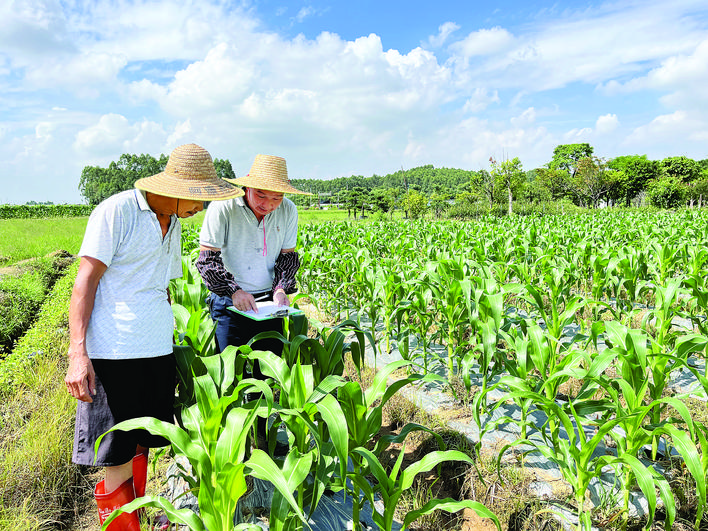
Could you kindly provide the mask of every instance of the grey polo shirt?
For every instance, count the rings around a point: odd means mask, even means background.
[[[286,197],[278,208],[265,216],[263,220],[259,223],[255,215],[246,204],[242,196],[228,200],[211,202],[206,211],[200,234],[200,244],[209,247],[221,249],[223,262],[227,270],[233,274],[236,281],[244,291],[251,293],[271,290],[274,277],[274,267],[276,259],[282,250],[296,247],[298,217],[296,205]]]

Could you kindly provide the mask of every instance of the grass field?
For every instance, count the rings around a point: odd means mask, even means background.
[[[76,254],[79,250],[87,222],[88,217],[78,218],[22,219],[0,220],[0,267],[12,264],[21,260],[36,257],[43,256],[60,249],[65,250],[72,254]]]
[[[20,219],[0,220],[0,267],[6,266],[25,259],[46,255],[60,249],[65,250],[72,254],[78,253],[87,223],[88,217],[76,218]],[[347,214],[346,210],[299,210],[299,220],[301,224],[347,220]],[[193,217],[181,221],[185,225],[201,225],[205,214],[202,212]]]

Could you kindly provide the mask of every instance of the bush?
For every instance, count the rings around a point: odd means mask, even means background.
[[[91,205],[70,205],[66,204],[60,205],[13,205],[5,204],[0,206],[0,219],[18,219],[41,218],[72,217],[82,217],[89,216],[93,208]]]
[[[650,203],[654,206],[665,209],[672,209],[681,207],[684,203],[686,192],[684,185],[679,178],[671,176],[666,176],[653,181],[648,185],[647,192]]]
[[[458,197],[455,204],[450,206],[446,213],[446,217],[452,219],[477,219],[481,217],[490,215],[499,217],[508,215],[508,205],[499,203],[491,206],[475,200],[471,196],[467,197],[463,195],[462,198]],[[574,205],[569,199],[562,199],[557,201],[553,201],[532,203],[524,201],[516,201],[513,205],[513,213],[520,216],[539,215],[552,215],[575,214],[587,212],[587,209]]]

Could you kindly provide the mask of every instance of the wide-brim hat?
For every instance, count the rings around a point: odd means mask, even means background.
[[[207,150],[195,144],[185,144],[174,149],[169,157],[167,164],[163,172],[137,180],[134,185],[138,189],[164,196],[183,199],[208,201],[228,199],[244,195],[243,191],[222,179],[218,177],[211,157]]]
[[[246,176],[235,179],[227,179],[230,183],[245,187],[259,189],[267,191],[293,194],[312,195],[311,193],[298,190],[291,185],[288,178],[286,162],[284,158],[270,155],[257,154],[249,172]]]

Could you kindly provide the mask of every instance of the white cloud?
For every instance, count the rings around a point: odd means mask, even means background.
[[[187,141],[192,137],[193,129],[190,120],[188,119],[183,122],[177,123],[172,133],[167,139],[167,146],[175,147],[189,142]],[[171,152],[171,149],[167,150]]]
[[[500,27],[495,27],[488,29],[482,29],[471,33],[461,40],[454,43],[449,46],[450,50],[458,54],[464,58],[469,58],[475,56],[484,56],[499,52],[506,49],[513,43],[514,39],[513,35],[507,30]]]
[[[525,126],[529,126],[536,121],[537,113],[536,109],[532,107],[525,109],[520,115],[511,118],[510,122],[514,127],[521,128]]]
[[[464,113],[473,113],[483,111],[492,103],[499,103],[500,99],[497,91],[493,91],[490,95],[488,88],[479,87],[474,89],[474,91],[470,98],[467,99],[462,109]]]
[[[0,50],[11,56],[17,65],[26,65],[36,58],[75,49],[69,38],[64,15],[58,2],[50,2],[39,0],[26,0],[22,1],[8,1],[0,3]]]
[[[460,29],[459,25],[453,22],[446,22],[438,27],[438,34],[433,36],[428,37],[428,44],[430,47],[437,48],[443,45],[454,32]]]
[[[612,132],[616,130],[619,125],[619,121],[616,114],[607,114],[602,116],[598,117],[595,127],[595,131],[599,134],[607,134]]]
[[[676,136],[688,138],[695,129],[697,124],[685,111],[676,111],[674,113],[658,116],[649,123],[636,128],[626,139],[626,143],[630,144],[643,143],[653,144],[665,141]]]
[[[90,158],[111,157],[117,158],[121,153],[153,152],[161,147],[166,136],[165,132],[159,124],[146,120],[131,124],[127,118],[121,115],[113,114],[108,114],[100,117],[98,122],[78,132],[75,139],[73,147],[85,156]]]
[[[297,23],[301,23],[306,19],[312,16],[317,12],[315,8],[310,5],[306,6],[303,6],[294,17],[294,21]]]
[[[610,96],[635,93],[646,90],[657,90],[669,92],[661,98],[662,103],[671,108],[692,108],[699,112],[703,111],[708,101],[708,92],[704,89],[708,84],[708,39],[705,39],[687,53],[673,54],[662,60],[660,65],[648,71],[646,75],[632,78],[622,83],[616,80],[611,80],[600,86],[602,92]]]
[[[563,139],[564,143],[577,143],[586,142],[591,143],[593,135],[593,128],[578,128],[572,129],[568,131],[563,135]]]
[[[499,88],[508,87],[537,91],[563,87],[574,82],[593,83],[602,85],[640,73],[671,55],[689,52],[705,37],[705,30],[701,25],[687,23],[688,17],[698,6],[697,0],[676,3],[656,2],[602,4],[597,9],[567,10],[562,17],[544,17],[515,35],[503,28],[473,32],[468,37],[449,46],[458,76],[470,79],[480,79]]]
[[[82,97],[97,98],[104,89],[114,89],[117,75],[126,64],[125,57],[102,54],[90,53],[58,59],[57,61],[48,61],[32,69],[28,69],[25,80],[33,88],[43,89],[50,88],[67,88],[72,90]]]
[[[217,157],[231,159],[236,172],[247,171],[255,152],[285,155],[294,176],[325,177],[352,174],[382,174],[422,163],[476,169],[488,166],[488,157],[519,156],[526,169],[545,164],[559,143],[589,141],[600,157],[605,149],[619,148],[649,154],[686,150],[704,159],[708,127],[708,44],[705,21],[706,8],[697,0],[677,0],[673,2],[622,0],[561,12],[549,10],[514,27],[499,15],[482,23],[451,20],[413,40],[423,44],[407,53],[385,47],[394,33],[368,34],[349,41],[332,32],[290,37],[269,30],[258,18],[258,5],[207,0],[176,5],[159,0],[121,0],[87,3],[30,0],[0,4],[0,135],[3,139],[0,155],[7,177],[40,170],[48,156],[53,162],[51,172],[62,191],[75,188],[82,165],[110,162],[123,152],[169,153],[177,144],[197,141]],[[301,15],[313,23],[318,13],[305,4]]]

